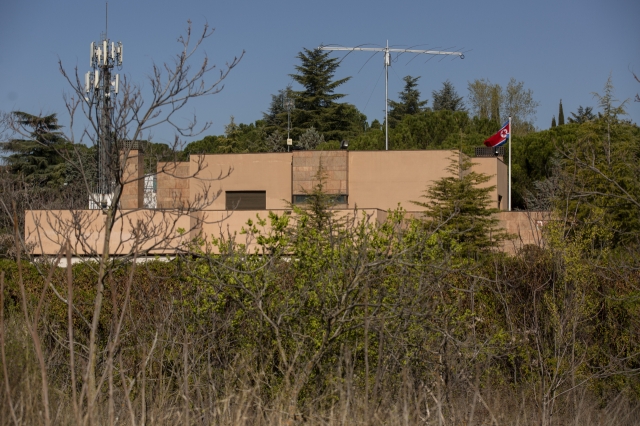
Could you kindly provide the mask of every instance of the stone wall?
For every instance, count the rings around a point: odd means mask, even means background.
[[[120,200],[120,205],[122,209],[135,209],[144,207],[144,159],[142,151],[134,150],[129,150],[125,160],[123,157],[124,165],[122,180],[123,184],[122,188],[122,192]]]
[[[190,162],[158,162],[157,167],[157,208],[161,209],[186,207],[189,203],[190,191],[190,174],[189,170]]]
[[[325,192],[329,194],[337,194],[348,195],[348,151],[296,151],[293,153],[292,166],[292,180],[293,184],[292,189],[294,195],[302,195],[312,191],[315,186],[319,183],[318,174],[321,169],[324,176],[325,176],[324,187]],[[346,205],[337,205],[336,208],[348,207]]]

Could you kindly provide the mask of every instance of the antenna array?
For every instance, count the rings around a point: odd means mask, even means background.
[[[85,99],[91,106],[95,107],[99,125],[97,138],[98,152],[98,191],[101,207],[105,207],[113,189],[114,176],[112,175],[115,168],[111,166],[118,161],[116,148],[113,143],[114,137],[114,132],[112,128],[113,114],[113,105],[112,98],[118,94],[120,82],[119,74],[112,75],[113,68],[123,64],[123,46],[121,42],[110,42],[105,33],[100,43],[92,42],[90,46],[90,70],[85,76],[85,89],[86,95]]]
[[[464,60],[464,56],[463,52],[428,50],[404,49],[400,48],[389,48],[388,40],[386,46],[387,47],[352,47],[330,46],[322,46],[318,47],[318,50],[334,51],[346,51],[350,52],[357,51],[380,52],[384,52],[385,80],[385,149],[389,150],[388,127],[388,68],[391,63],[391,52],[398,53],[424,54],[433,55],[457,56]]]

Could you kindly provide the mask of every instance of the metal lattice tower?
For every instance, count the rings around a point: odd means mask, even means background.
[[[391,52],[398,53],[424,54],[433,55],[439,55],[458,56],[463,60],[465,55],[461,52],[448,51],[426,50],[407,49],[397,48],[389,48],[388,40],[386,46],[387,47],[349,47],[327,46],[322,46],[318,47],[318,50],[336,51],[346,51],[351,52],[355,51],[376,52],[384,52],[385,80],[385,149],[389,150],[388,129],[388,68],[391,62]]]
[[[97,192],[100,196],[100,204],[104,205],[108,196],[113,193],[113,187],[115,167],[118,161],[118,150],[114,143],[113,114],[114,99],[119,90],[119,74],[112,75],[113,69],[122,65],[123,59],[123,46],[121,42],[110,42],[105,31],[102,37],[102,41],[98,43],[92,42],[90,48],[90,66],[92,70],[85,75],[85,90],[87,94],[86,99],[95,110],[98,123],[98,132],[96,140],[98,149],[98,180]]]

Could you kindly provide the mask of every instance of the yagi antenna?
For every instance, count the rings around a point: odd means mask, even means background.
[[[462,52],[450,51],[428,50],[423,50],[395,48],[389,48],[388,39],[387,42],[386,47],[342,47],[322,46],[318,47],[318,50],[334,51],[346,51],[350,53],[355,51],[380,52],[384,52],[385,80],[385,150],[389,150],[388,125],[388,68],[391,62],[391,52],[405,53],[434,55],[457,56],[464,60],[464,55]]]

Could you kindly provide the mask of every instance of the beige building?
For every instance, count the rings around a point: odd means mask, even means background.
[[[144,209],[144,178],[139,151],[130,151],[123,168],[124,182],[120,206],[108,247],[111,254],[126,254],[132,251],[137,241],[142,241],[137,250],[153,253],[173,254],[193,237],[230,235],[241,230],[248,220],[260,215],[264,218],[268,211],[290,211],[290,204],[304,203],[306,195],[317,184],[320,170],[324,176],[323,184],[326,192],[333,195],[337,208],[349,215],[355,208],[366,211],[371,219],[382,223],[388,210],[400,206],[409,212],[419,212],[422,208],[414,204],[433,182],[447,175],[452,161],[459,161],[460,155],[457,151],[296,151],[289,153],[226,154],[191,156],[190,161],[181,163],[157,163],[157,205],[155,209]],[[104,251],[104,213],[94,210],[80,211],[29,211],[26,216],[25,237],[35,254],[57,254],[68,240],[76,255],[98,255]],[[500,219],[506,230],[524,236],[518,244],[538,242],[536,229],[543,223],[521,213],[505,212],[508,204],[508,168],[500,157],[473,158],[473,170],[491,176],[486,186],[494,187],[490,194],[493,206],[501,210]]]

